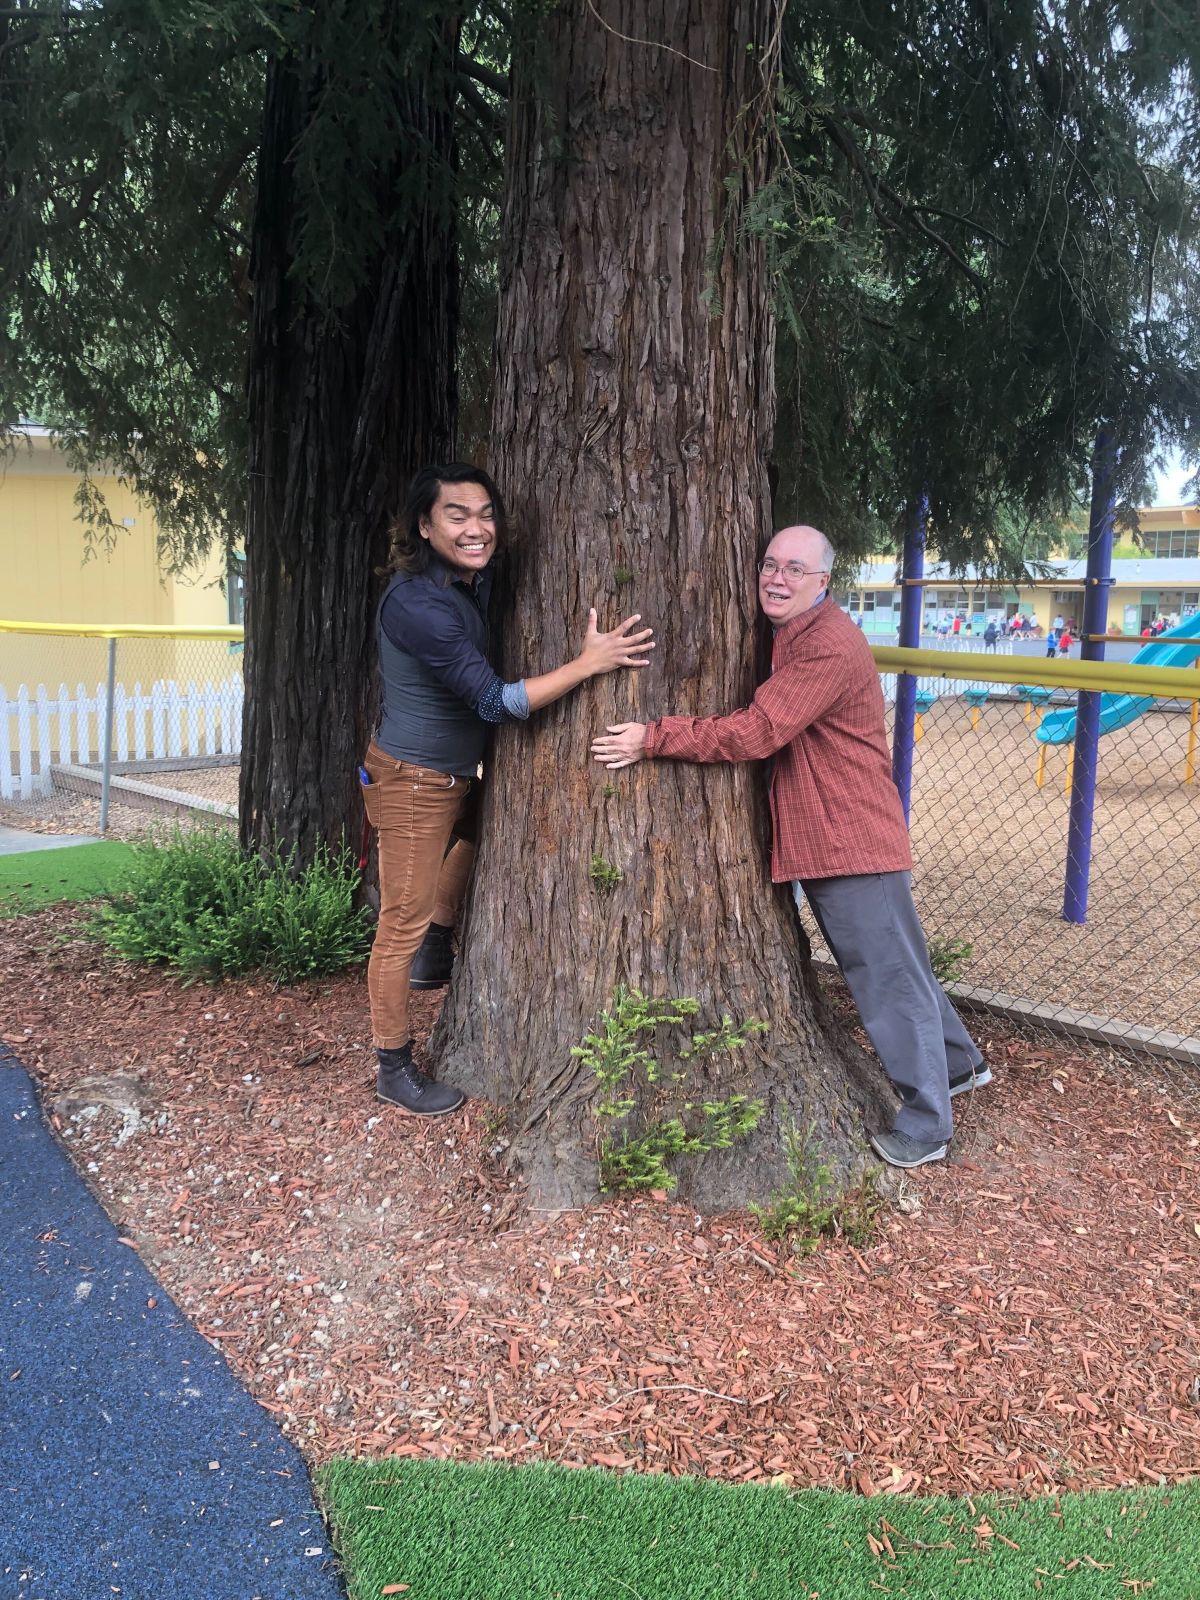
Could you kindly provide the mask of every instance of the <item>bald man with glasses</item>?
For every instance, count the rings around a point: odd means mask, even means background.
[[[991,1081],[991,1073],[931,970],[926,941],[911,893],[911,856],[905,817],[891,774],[882,692],[870,649],[859,629],[827,593],[836,554],[823,532],[799,525],[775,534],[759,567],[758,601],[774,632],[771,673],[747,707],[728,715],[704,718],[668,716],[652,722],[615,724],[592,742],[593,758],[614,770],[648,758],[699,762],[771,760],[772,881],[792,883],[798,904],[806,898],[861,1014],[864,1026],[901,1100],[893,1129],[871,1132],[872,1147],[889,1164],[907,1169],[946,1158],[953,1127],[950,1099]]]

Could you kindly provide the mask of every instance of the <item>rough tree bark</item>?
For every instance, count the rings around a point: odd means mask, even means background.
[[[253,234],[253,312],[248,387],[250,437],[244,718],[239,810],[243,845],[261,849],[277,839],[306,863],[320,844],[337,845],[349,818],[360,814],[355,770],[369,733],[373,699],[373,615],[391,520],[418,465],[452,457],[455,426],[454,344],[457,300],[453,212],[446,175],[453,161],[452,95],[433,106],[412,79],[394,84],[379,114],[400,126],[394,160],[380,169],[377,150],[350,159],[344,184],[371,186],[378,202],[379,234],[352,299],[335,307],[297,266],[298,186],[294,162],[301,137],[321,112],[327,73],[315,59],[292,55],[269,66]],[[384,23],[397,37],[379,41],[397,57],[406,8],[396,3]],[[448,24],[443,46],[452,58],[457,32]],[[425,194],[412,181],[417,170],[429,175]],[[336,212],[340,195],[325,193],[321,202]]]
[[[645,674],[607,677],[497,740],[487,784],[478,868],[467,914],[463,952],[433,1046],[442,1074],[509,1108],[510,1151],[546,1204],[576,1204],[596,1192],[594,1080],[569,1053],[622,982],[656,997],[689,996],[700,1002],[699,1025],[758,1018],[771,1025],[767,1039],[689,1085],[703,1096],[742,1090],[767,1099],[768,1116],[747,1143],[681,1165],[679,1192],[707,1210],[761,1196],[786,1176],[782,1130],[812,1123],[829,1154],[845,1162],[861,1145],[860,1102],[877,1088],[862,1055],[819,1005],[790,897],[769,884],[764,773],[750,769],[649,763],[612,775],[588,761],[589,736],[611,721],[735,709],[751,696],[756,676],[756,560],[770,528],[767,462],[773,419],[773,327],[763,251],[737,235],[746,199],[765,174],[765,107],[775,6],[768,0],[607,0],[603,25],[584,3],[561,7],[547,20],[537,60],[516,65],[505,206],[493,463],[512,504],[515,603],[505,622],[509,674],[539,671],[575,652],[590,602],[611,622],[636,609],[657,629],[657,650]],[[624,873],[608,893],[588,878],[594,853]]]

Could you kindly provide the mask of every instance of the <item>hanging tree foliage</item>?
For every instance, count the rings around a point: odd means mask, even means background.
[[[1156,441],[1196,444],[1196,48],[1190,8],[1178,4],[996,8],[961,0],[908,0],[882,10],[820,0],[772,9],[775,75],[756,102],[772,125],[773,173],[744,202],[737,226],[765,246],[778,313],[777,521],[801,514],[828,526],[850,556],[891,536],[920,486],[929,488],[941,554],[1010,565],[1028,551],[1027,524],[1053,525],[1080,485],[1098,421],[1111,420],[1123,445],[1121,492],[1134,500]],[[463,9],[458,55],[446,51],[443,9],[424,0],[238,5],[216,0],[167,13],[147,0],[13,0],[0,17],[0,422],[28,415],[60,427],[79,466],[114,466],[155,507],[167,565],[246,542],[254,230],[267,70],[286,62],[323,92],[307,101],[289,181],[283,280],[312,337],[343,338],[410,214],[418,267],[443,193],[457,218],[460,449],[483,453],[490,392],[503,108],[513,15],[495,2]],[[384,502],[396,495],[406,464],[380,435],[359,437],[356,460],[322,465],[367,504],[370,529],[347,532],[332,489],[315,495],[301,544],[266,544],[273,584],[297,553],[313,563],[322,538],[349,543],[337,591],[359,614],[347,632],[311,630],[288,668],[251,685],[255,774],[250,835],[294,838],[304,852],[358,813],[346,755],[367,714],[356,696],[369,626],[369,580],[350,570],[378,563]],[[638,20],[540,4],[515,8],[518,25],[614,28],[661,58],[678,45]],[[310,569],[307,601],[259,590],[262,628],[289,627],[319,589]],[[293,411],[264,422],[274,452],[316,424]],[[321,429],[350,431],[355,413],[344,372]],[[452,110],[431,150],[410,93]],[[258,508],[275,541],[296,537],[296,508]],[[448,434],[449,378],[425,435],[430,451]],[[84,510],[104,537],[121,538],[85,478]],[[321,747],[331,720],[353,730],[336,749]],[[331,653],[340,666],[305,677],[304,662]],[[397,180],[385,207],[378,180],[389,165]],[[260,325],[253,362],[274,348]],[[297,742],[297,755],[276,766],[281,741]],[[714,18],[704,18],[705,45],[719,46]]]
[[[1148,470],[1164,444],[1200,445],[1200,363],[1196,359],[1198,242],[1195,29],[1182,7],[1068,4],[1026,8],[906,0],[884,9],[818,1],[786,11],[779,113],[781,163],[758,200],[755,222],[772,244],[780,309],[780,433],[776,447],[786,516],[800,509],[840,531],[853,554],[867,553],[903,527],[915,498],[927,490],[939,552],[952,561],[1019,571],[1032,525],[1056,524],[1078,501],[1098,426],[1109,423],[1124,452],[1115,487],[1132,504],[1145,496]]]

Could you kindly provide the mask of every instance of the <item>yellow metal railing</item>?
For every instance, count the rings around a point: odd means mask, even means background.
[[[970,652],[949,652],[871,645],[879,671],[1006,684],[1015,688],[1025,685],[1088,690],[1148,697],[1191,700],[1200,697],[1200,676],[1194,668],[1163,668],[1115,662],[1064,661]]]
[[[1062,661],[971,652],[947,652],[871,645],[879,670],[1008,684],[1095,690],[1151,697],[1193,699],[1200,697],[1200,681],[1192,668],[1162,668],[1115,662]],[[180,626],[165,624],[54,623],[0,620],[0,632],[107,638],[184,638],[244,642],[243,626]]]
[[[168,638],[207,639],[235,642],[244,642],[244,627],[229,625],[208,625],[180,626],[172,624],[123,624],[43,622],[0,620],[0,632],[113,639],[130,638]]]

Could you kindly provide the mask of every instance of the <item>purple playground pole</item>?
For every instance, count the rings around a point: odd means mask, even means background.
[[[1098,747],[1100,732],[1101,693],[1094,691],[1078,692],[1063,908],[1063,920],[1081,924],[1086,921],[1089,885]],[[1115,498],[1111,478],[1119,456],[1110,431],[1103,427],[1098,434],[1093,455],[1093,474],[1082,632],[1082,660],[1104,660],[1105,643],[1090,636],[1106,633],[1114,531]]]
[[[928,494],[922,493],[905,533],[902,562],[901,613],[898,644],[902,648],[919,648],[921,623],[923,612],[923,588],[906,580],[923,578],[926,529],[928,518]],[[915,675],[900,673],[897,677],[893,735],[892,774],[902,802],[906,823],[910,813],[912,769],[915,728],[915,701],[917,682]]]

